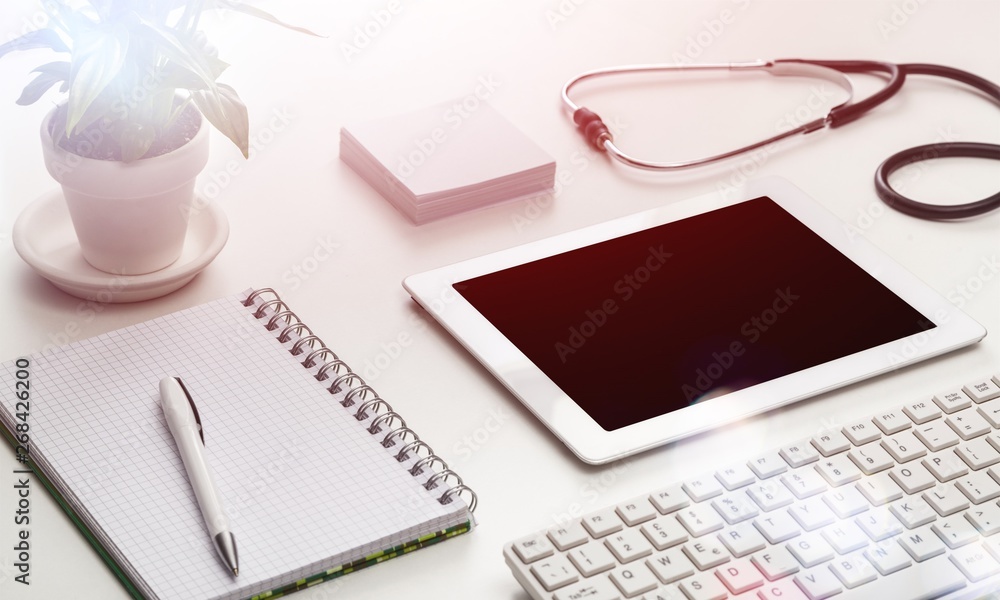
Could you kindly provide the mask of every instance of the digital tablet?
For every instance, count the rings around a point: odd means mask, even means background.
[[[787,181],[771,178],[753,182],[731,199],[714,193],[408,277],[404,288],[584,462],[603,463],[975,343],[986,335],[985,329]]]

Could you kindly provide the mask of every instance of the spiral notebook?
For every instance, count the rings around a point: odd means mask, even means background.
[[[2,394],[0,414],[8,441],[19,443],[13,434],[27,417],[30,465],[134,596],[149,598],[273,598],[472,530],[475,493],[408,427],[401,416],[301,322],[271,289],[246,292],[1,365],[4,390],[14,390],[16,380],[30,380],[30,399],[20,404],[13,393]],[[182,377],[200,412],[207,452],[239,547],[240,575],[233,578],[217,557],[159,403],[158,380],[171,374]]]

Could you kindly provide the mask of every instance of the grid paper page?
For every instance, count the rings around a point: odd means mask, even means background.
[[[239,598],[267,590],[467,520],[467,509],[461,501],[442,505],[299,364],[236,297],[229,297],[31,357],[31,455],[42,456],[81,513],[139,577],[141,589],[159,598]],[[159,403],[158,382],[163,376],[181,376],[201,415],[207,451],[237,541],[240,563],[240,577],[229,575],[215,552]],[[13,360],[0,369],[6,382],[13,381]],[[1,400],[12,413],[11,395]]]

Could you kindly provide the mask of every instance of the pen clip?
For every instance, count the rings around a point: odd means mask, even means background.
[[[173,377],[177,382],[184,393],[190,405],[194,415],[196,423],[197,423],[200,436],[204,447],[205,444],[204,433],[198,410],[191,395],[180,377]]]

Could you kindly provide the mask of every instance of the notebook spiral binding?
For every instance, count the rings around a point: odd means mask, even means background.
[[[263,288],[252,291],[242,303],[247,308],[256,307],[253,316],[259,320],[267,317],[266,330],[279,331],[277,338],[280,343],[289,343],[293,334],[298,338],[289,351],[294,356],[305,356],[301,362],[303,368],[310,369],[319,365],[315,378],[320,382],[331,381],[327,390],[332,394],[347,391],[340,405],[354,411],[354,417],[360,422],[373,417],[366,429],[372,436],[385,432],[380,444],[386,449],[401,446],[393,455],[400,464],[412,458],[416,459],[408,471],[414,478],[427,471],[431,473],[422,487],[430,491],[443,484],[450,486],[437,499],[440,504],[450,503],[456,496],[467,495],[470,512],[475,511],[478,501],[476,493],[462,482],[462,478],[449,467],[406,423],[402,416],[342,360],[291,311],[288,306],[272,288]]]

